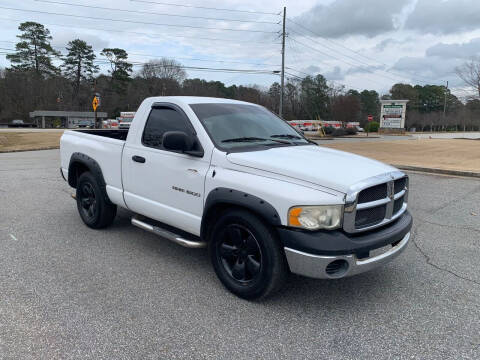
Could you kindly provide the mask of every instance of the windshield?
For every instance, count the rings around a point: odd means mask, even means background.
[[[218,147],[227,150],[245,147],[260,146],[277,146],[300,145],[308,144],[310,143],[283,120],[267,110],[259,106],[243,104],[219,103],[203,103],[190,105],[193,110],[205,127],[211,138]]]

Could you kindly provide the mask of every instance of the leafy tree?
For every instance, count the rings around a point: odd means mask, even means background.
[[[315,119],[318,117],[325,119],[329,118],[330,114],[329,107],[329,92],[330,88],[327,84],[326,79],[320,73],[314,77],[310,76],[305,77],[300,84],[301,90],[301,98],[306,112],[310,119]]]
[[[63,75],[73,83],[73,98],[77,98],[81,82],[91,80],[94,74],[100,70],[98,66],[94,64],[95,55],[91,46],[84,41],[79,39],[77,39],[69,42],[66,48],[68,53],[63,59],[64,62],[63,67]]]
[[[269,96],[271,99],[272,109],[276,112],[278,113],[279,109],[279,105],[281,88],[280,84],[278,82],[274,82],[270,87],[268,91]]]
[[[118,93],[125,93],[127,84],[131,80],[130,75],[132,71],[132,64],[127,61],[128,56],[127,52],[123,49],[117,48],[104,48],[101,53],[101,55],[106,57],[110,64],[110,68],[109,72],[111,76],[111,86],[112,90]]]
[[[57,51],[54,50],[50,44],[51,36],[50,31],[41,24],[34,22],[25,22],[20,24],[18,29],[23,33],[17,36],[21,41],[16,44],[16,53],[7,55],[7,59],[12,63],[12,69],[19,71],[33,71],[38,75],[47,75],[58,74],[58,69],[52,63],[52,59],[60,55]]]
[[[359,99],[357,96],[350,94],[342,95],[336,97],[333,103],[333,108],[334,120],[339,121],[343,123],[353,121],[358,121],[361,109],[361,104]]]
[[[444,106],[445,88],[446,87],[434,85],[427,85],[423,86],[417,85],[414,88],[417,93],[417,101],[412,104],[410,108],[415,108],[422,112],[431,112],[433,111],[438,112],[443,111]]]
[[[417,97],[417,91],[412,85],[408,84],[407,84],[398,83],[393,85],[390,91],[392,101],[393,100],[405,100],[416,101]]]
[[[367,120],[368,115],[372,115],[376,121],[379,121],[380,103],[379,98],[379,94],[374,90],[363,90],[360,94],[360,98],[362,113],[362,118],[363,122]]]

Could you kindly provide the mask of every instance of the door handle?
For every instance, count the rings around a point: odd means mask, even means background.
[[[132,155],[132,160],[136,162],[143,163],[147,162],[146,161],[146,159],[144,157],[135,155],[133,157]]]

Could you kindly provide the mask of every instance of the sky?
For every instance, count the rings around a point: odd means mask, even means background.
[[[139,64],[161,57],[174,58],[185,66],[198,69],[187,69],[188,76],[221,81],[228,85],[258,85],[265,88],[280,80],[282,15],[284,5],[287,13],[285,62],[287,77],[299,78],[320,73],[336,85],[359,90],[372,89],[385,95],[394,83],[429,84],[445,85],[447,81],[453,92],[462,99],[472,93],[455,74],[455,69],[480,54],[480,0],[298,0],[294,1],[254,0],[186,0],[25,0],[21,1],[0,0],[0,67],[10,66],[4,53],[14,49],[19,24],[27,20],[43,23],[53,35],[52,45],[62,52],[68,41],[79,38],[92,45],[99,59],[101,50],[106,47],[119,47],[127,50],[131,61]],[[202,70],[197,67],[221,69],[256,70],[261,74],[237,73],[207,69]],[[140,64],[133,70],[139,71]],[[107,70],[103,64],[101,71]]]

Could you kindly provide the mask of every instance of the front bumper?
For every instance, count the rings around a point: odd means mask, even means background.
[[[394,223],[384,228],[361,235],[349,235],[340,230],[331,232],[314,232],[296,231],[289,229],[279,229],[280,238],[282,239],[287,260],[291,272],[308,277],[330,279],[347,277],[373,269],[394,259],[404,251],[410,239],[413,219],[407,211]],[[390,245],[390,249],[378,255],[371,256],[369,252]]]

